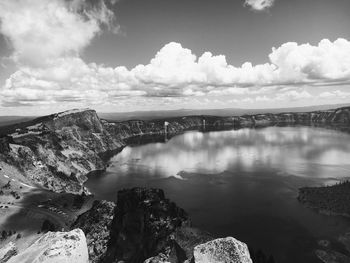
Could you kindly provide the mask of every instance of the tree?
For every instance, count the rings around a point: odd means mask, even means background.
[[[56,229],[56,227],[50,220],[46,219],[45,219],[43,222],[41,229],[42,232],[53,231],[57,230]]]
[[[2,239],[6,239],[7,237],[7,233],[4,229],[2,232],[1,238],[2,236]]]

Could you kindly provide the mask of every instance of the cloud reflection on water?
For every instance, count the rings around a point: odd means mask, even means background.
[[[205,133],[197,132],[190,132],[174,137],[166,143],[156,143],[133,147],[127,147],[119,154],[113,158],[114,165],[110,169],[120,175],[127,175],[131,173],[139,173],[164,177],[176,176],[182,171],[194,173],[220,173],[226,171],[233,172],[237,171],[258,172],[261,168],[266,168],[281,171],[278,175],[292,174],[297,176],[326,178],[333,177],[341,178],[349,176],[350,166],[350,145],[349,141],[350,135],[332,130],[308,127],[270,127],[261,129],[245,129]]]

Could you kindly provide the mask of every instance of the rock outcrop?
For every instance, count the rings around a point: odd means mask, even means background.
[[[69,232],[49,232],[44,235],[40,238],[34,243],[26,249],[6,262],[10,263],[27,262],[36,263],[60,263],[65,262],[84,263],[88,263],[88,254],[86,241],[84,233],[80,229],[76,229]]]
[[[87,180],[87,176],[91,171],[104,170],[107,166],[107,161],[109,157],[118,152],[126,145],[134,142],[135,137],[144,136],[157,137],[166,133],[170,137],[190,129],[207,130],[227,129],[260,126],[301,124],[306,125],[314,124],[321,125],[350,125],[350,108],[339,108],[341,109],[304,113],[263,114],[226,117],[204,116],[190,116],[148,121],[127,121],[111,123],[100,119],[94,110],[87,109],[83,110],[73,110],[42,117],[27,122],[0,128],[0,159],[20,169],[26,177],[36,184],[57,192],[65,192],[80,193],[85,190],[82,185]],[[164,127],[165,121],[168,125]]]
[[[193,253],[195,246],[196,246],[214,239],[212,235],[206,232],[196,228],[186,226],[177,228],[175,232],[171,235],[171,242],[162,252],[155,256],[146,260],[145,263],[173,262],[179,263],[186,262],[193,262]]]
[[[233,263],[231,262],[238,263],[252,263],[247,245],[237,240],[232,237],[227,237],[229,238],[216,239],[200,245],[196,246],[194,250],[194,262],[197,263]]]
[[[172,239],[173,234],[177,228],[189,224],[188,217],[185,211],[172,202],[165,198],[163,190],[158,189],[133,188],[133,189],[119,191],[114,217],[111,227],[111,237],[104,262],[122,261],[132,263],[143,262],[144,260],[165,250],[173,244]]]
[[[7,262],[13,257],[17,254],[17,249],[16,245],[12,242],[9,242],[9,243],[0,248],[0,263],[4,263]]]
[[[75,228],[80,228],[85,234],[87,242],[90,262],[95,263],[100,262],[105,256],[107,249],[107,244],[110,238],[110,231],[111,225],[114,215],[115,203],[106,201],[95,201],[91,209],[79,216],[75,222],[72,227]]]
[[[95,201],[92,208],[80,216],[71,228],[80,227],[86,235],[90,262],[96,263],[101,262],[117,262],[136,263],[140,262],[151,263],[169,262],[173,263],[206,262],[229,262],[246,263],[251,262],[247,246],[243,243],[232,238],[218,239],[213,241],[214,237],[208,233],[190,226],[190,221],[186,212],[168,199],[166,199],[163,191],[159,189],[134,188],[119,191],[117,204],[105,201]],[[215,261],[204,261],[209,258]]]

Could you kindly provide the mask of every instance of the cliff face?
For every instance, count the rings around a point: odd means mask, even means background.
[[[103,201],[95,201],[91,209],[79,216],[73,225],[73,229],[78,228],[82,229],[86,236],[87,244],[88,245],[89,259],[91,263],[97,263],[101,261],[105,256],[107,249],[107,244],[110,239],[111,234],[110,231],[112,222],[114,215],[115,204],[113,202]]]
[[[21,169],[33,182],[52,190],[56,191],[81,192],[83,182],[87,180],[86,175],[91,171],[104,169],[107,165],[98,154],[121,147],[123,143],[114,139],[104,128],[95,111],[91,110],[85,110],[83,111],[71,111],[39,118],[11,131],[8,135],[12,140],[6,145],[1,148],[9,148],[9,151],[1,156],[8,162]]]
[[[103,262],[109,262],[120,261],[134,263],[141,262],[147,258],[160,252],[164,249],[172,245],[171,235],[177,230],[175,229],[188,224],[188,217],[185,211],[172,202],[165,198],[163,190],[158,189],[154,189],[134,188],[134,189],[119,191],[113,220],[111,226],[111,238],[108,244],[108,248]]]
[[[84,191],[82,185],[87,179],[86,175],[92,171],[105,169],[107,165],[106,158],[119,151],[135,137],[142,135],[157,136],[166,133],[170,136],[181,133],[190,129],[202,129],[206,130],[217,129],[227,129],[260,126],[305,124],[350,125],[350,107],[333,110],[305,113],[291,113],[251,115],[227,117],[203,116],[192,116],[150,121],[129,121],[114,123],[108,122],[99,118],[94,110],[73,110],[43,117],[27,122],[0,129],[0,159],[19,168],[25,175],[35,183],[44,187],[58,192],[62,191],[75,193]]]

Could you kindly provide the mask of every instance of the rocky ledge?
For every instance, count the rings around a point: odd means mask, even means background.
[[[82,229],[86,236],[87,243],[90,262],[97,263],[101,261],[106,255],[108,241],[109,241],[111,236],[110,234],[111,226],[114,215],[115,203],[106,201],[98,201],[96,200],[93,204],[92,208],[78,217],[78,218],[72,226],[73,229],[78,228]]]
[[[21,262],[42,263],[60,263],[64,262],[87,263],[88,262],[88,254],[86,241],[84,233],[80,229],[76,229],[69,232],[48,232],[27,248],[17,254],[17,250],[12,243],[4,257],[1,258],[1,249],[0,252],[0,262],[17,263]]]

